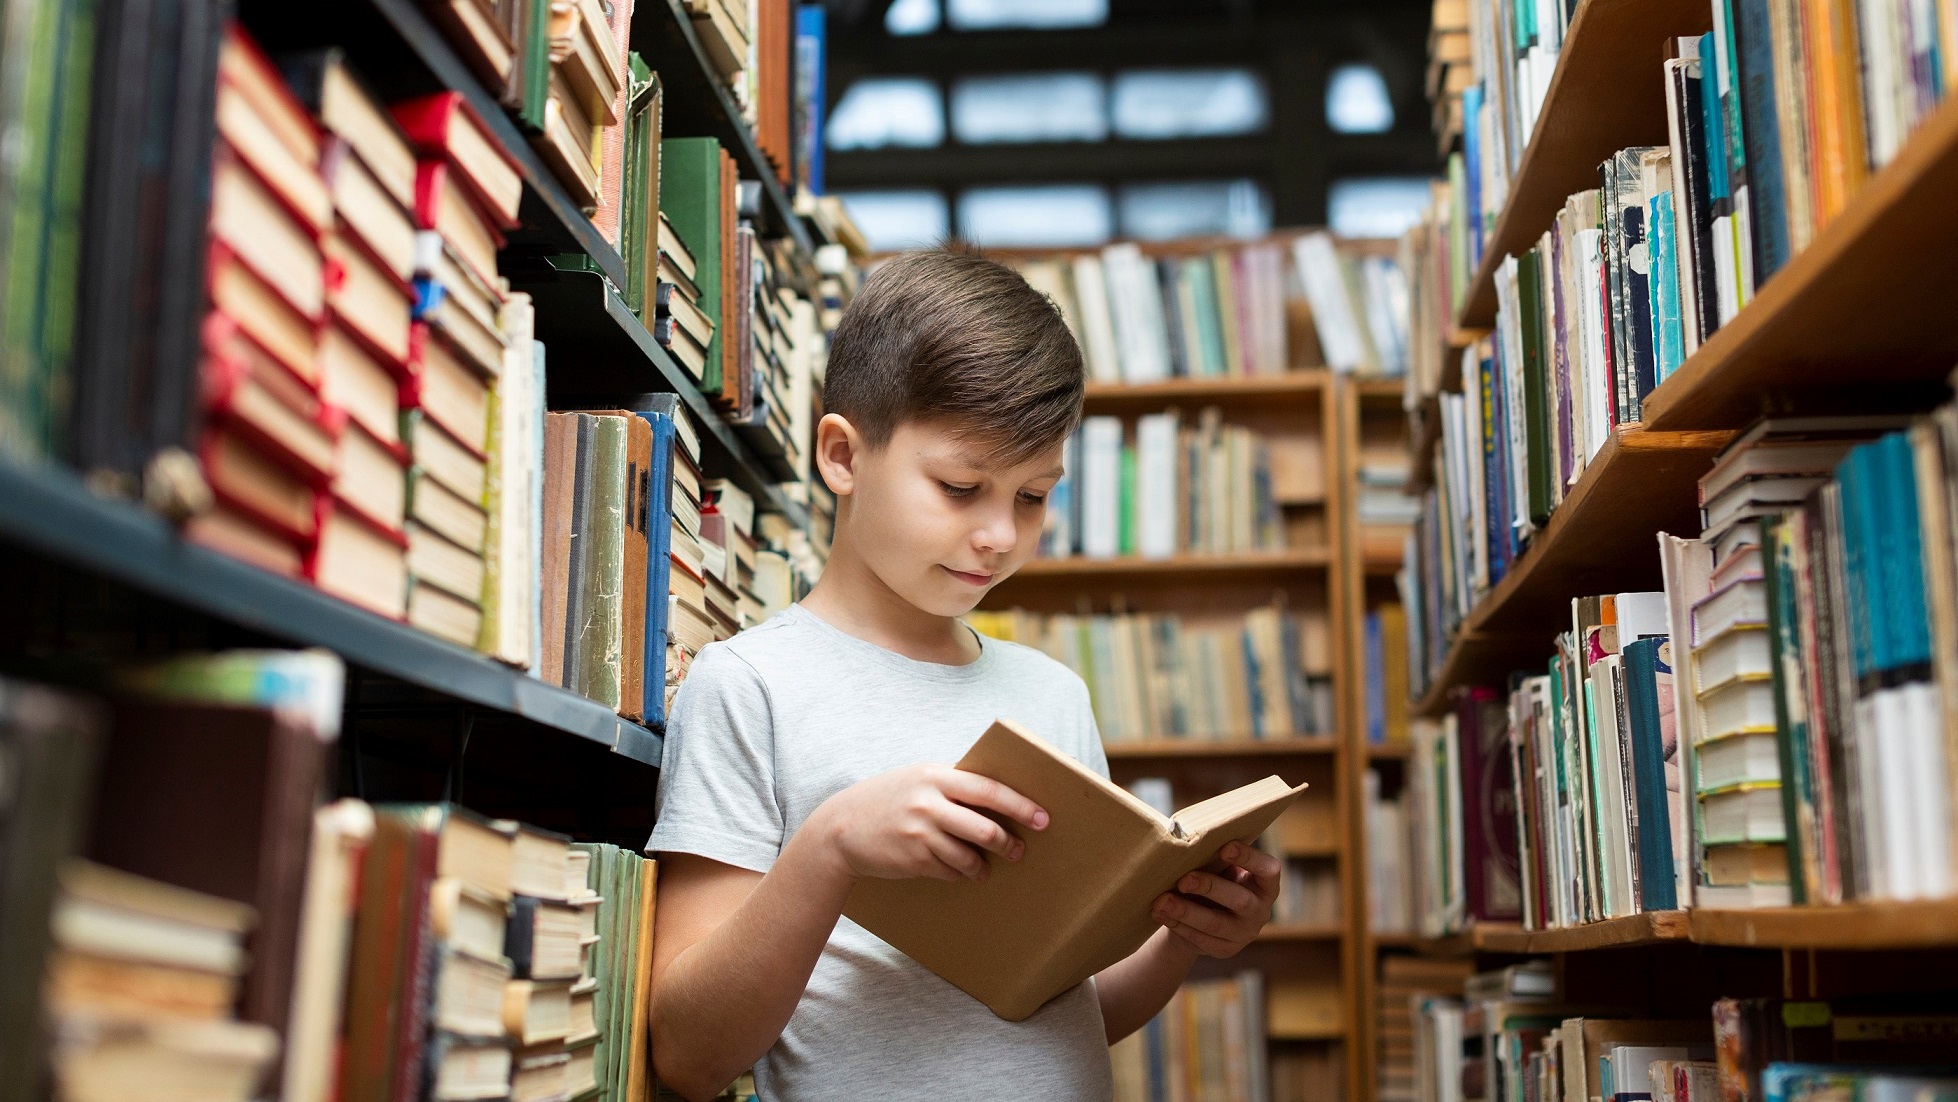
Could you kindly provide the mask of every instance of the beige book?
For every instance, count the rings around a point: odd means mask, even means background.
[[[1026,844],[1019,862],[992,859],[987,880],[862,880],[849,897],[844,914],[1012,1022],[1025,1019],[1051,999],[1134,952],[1160,925],[1151,917],[1152,902],[1188,872],[1212,865],[1226,843],[1254,841],[1306,786],[1292,787],[1275,775],[1165,816],[1021,727],[998,719],[957,764],[960,769],[998,780],[1036,802],[1050,814],[1050,826],[1039,832],[1013,828]]]

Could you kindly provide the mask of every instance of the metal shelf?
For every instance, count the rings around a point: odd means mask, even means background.
[[[657,768],[664,743],[659,734],[623,719],[604,706],[401,623],[381,617],[300,582],[284,578],[183,539],[164,519],[135,505],[96,496],[75,473],[56,467],[29,468],[0,460],[0,539],[155,595],[190,609],[299,646],[319,646],[336,652],[349,663],[481,707],[520,717],[542,726],[606,746],[622,756]]]

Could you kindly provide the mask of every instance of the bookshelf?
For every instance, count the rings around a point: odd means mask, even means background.
[[[1617,150],[1634,145],[1664,144],[1667,137],[1663,78],[1658,63],[1666,39],[1710,30],[1710,9],[1703,0],[1581,0],[1571,21],[1530,139],[1509,180],[1508,196],[1487,238],[1458,315],[1460,329],[1488,328],[1498,308],[1494,276],[1504,257],[1526,250],[1541,234],[1569,194],[1597,184],[1597,165]]]
[[[1455,723],[1453,692],[1472,687],[1495,689],[1499,706],[1516,670],[1542,674],[1559,634],[1572,632],[1574,599],[1663,588],[1655,533],[1698,536],[1703,526],[1697,485],[1725,445],[1759,417],[1854,413],[1925,414],[1947,399],[1945,379],[1955,355],[1946,306],[1933,289],[1949,285],[1958,221],[1942,198],[1958,186],[1958,104],[1947,98],[1907,124],[1894,154],[1859,183],[1838,184],[1838,207],[1791,208],[1791,254],[1717,329],[1638,386],[1637,419],[1616,429],[1562,491],[1560,500],[1499,580],[1464,608],[1426,687],[1409,704],[1418,716]],[[1958,944],[1958,903],[1949,898],[1865,899],[1736,910],[1707,906],[1647,910],[1551,929],[1450,915],[1430,927],[1451,930],[1443,936],[1369,937],[1370,951],[1493,969],[1529,957],[1552,957],[1562,1000],[1573,1007],[1601,997],[1630,1017],[1703,1019],[1706,1003],[1719,997],[1811,999],[1932,993],[1949,1006],[1950,959]],[[1508,176],[1506,199],[1487,224],[1481,259],[1470,271],[1455,315],[1436,339],[1446,346],[1519,321],[1498,315],[1497,276],[1505,258],[1536,248],[1541,234],[1595,229],[1565,197],[1600,186],[1599,164],[1628,146],[1669,146],[1672,166],[1696,139],[1670,136],[1663,59],[1671,56],[1670,39],[1706,32],[1723,5],[1699,2],[1615,3],[1581,0],[1568,25],[1528,143]],[[1444,359],[1439,389],[1413,396],[1409,436],[1415,493],[1431,493],[1436,452],[1444,447],[1440,408],[1465,387],[1457,345]],[[1589,350],[1547,303],[1540,319],[1523,314],[1520,331],[1541,336],[1543,357]],[[1688,854],[1729,841],[1707,834],[1695,801],[1711,790],[1688,784]],[[1507,746],[1541,747],[1525,697],[1524,718],[1494,729]],[[1457,802],[1488,807],[1512,792],[1465,778]],[[1594,864],[1582,874],[1589,913],[1617,913],[1627,906],[1600,907],[1605,874]],[[1465,867],[1492,868],[1495,850],[1470,827]],[[1775,723],[1777,746],[1795,754],[1823,739],[1807,730],[1792,744],[1787,717]],[[1592,855],[1614,853],[1586,822],[1573,837]],[[1949,474],[1919,458],[1917,482]],[[1506,6],[1470,0],[1482,16],[1501,18]],[[1648,798],[1655,789],[1626,782],[1624,799]],[[1530,463],[1560,452],[1522,444]],[[1783,148],[1785,171],[1818,175],[1792,159]],[[1791,605],[1776,616],[1813,616],[1811,606]],[[1774,79],[1786,81],[1789,58],[1776,58]],[[1469,744],[1470,709],[1460,712],[1464,747]],[[1437,210],[1448,208],[1449,190],[1437,190]],[[1570,409],[1546,417],[1551,433]],[[1417,752],[1406,769],[1433,764]],[[1949,741],[1948,721],[1929,737]],[[1416,845],[1433,832],[1416,824]],[[1568,271],[1545,267],[1546,281]],[[1831,726],[1829,751],[1843,733]],[[1796,783],[1784,768],[1777,785]],[[1518,786],[1515,801],[1533,798]]]

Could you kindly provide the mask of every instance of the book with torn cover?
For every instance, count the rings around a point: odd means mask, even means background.
[[[1135,951],[1160,925],[1151,917],[1152,902],[1190,871],[1217,866],[1218,852],[1231,841],[1252,842],[1302,790],[1274,775],[1166,816],[1014,723],[998,719],[957,764],[959,769],[994,779],[1028,797],[1049,813],[1051,825],[1039,832],[1018,832],[1026,846],[1019,862],[993,860],[987,880],[863,880],[853,889],[844,914],[1010,1021],[1025,1020],[1049,1000]]]

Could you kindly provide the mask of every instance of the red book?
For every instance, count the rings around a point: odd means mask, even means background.
[[[318,516],[319,536],[304,566],[305,577],[321,590],[397,621],[405,618],[407,595],[406,537],[362,515],[355,507],[331,495],[324,495],[319,499]]]
[[[1508,744],[1508,719],[1504,701],[1492,689],[1477,687],[1459,691],[1455,701],[1459,724],[1464,843],[1464,883],[1467,914],[1479,921],[1513,921],[1520,918],[1521,897],[1516,819],[1518,811]]]
[[[495,224],[505,229],[517,227],[523,182],[516,164],[459,93],[450,90],[394,104],[389,109],[408,138],[424,155],[437,156],[455,168],[464,185]]]
[[[421,229],[436,231],[455,253],[462,258],[476,277],[492,287],[498,283],[496,252],[503,246],[503,238],[481,208],[460,184],[462,176],[444,161],[422,161],[418,167],[415,194],[414,220]]]
[[[318,476],[333,469],[335,446],[344,418],[336,409],[323,403],[310,384],[277,360],[225,313],[215,311],[206,318],[202,383],[206,410],[272,457],[290,457],[302,475]]]
[[[303,476],[286,464],[272,460],[266,453],[225,426],[207,428],[200,441],[200,461],[217,500],[298,544],[309,544],[317,534],[320,475]]]

